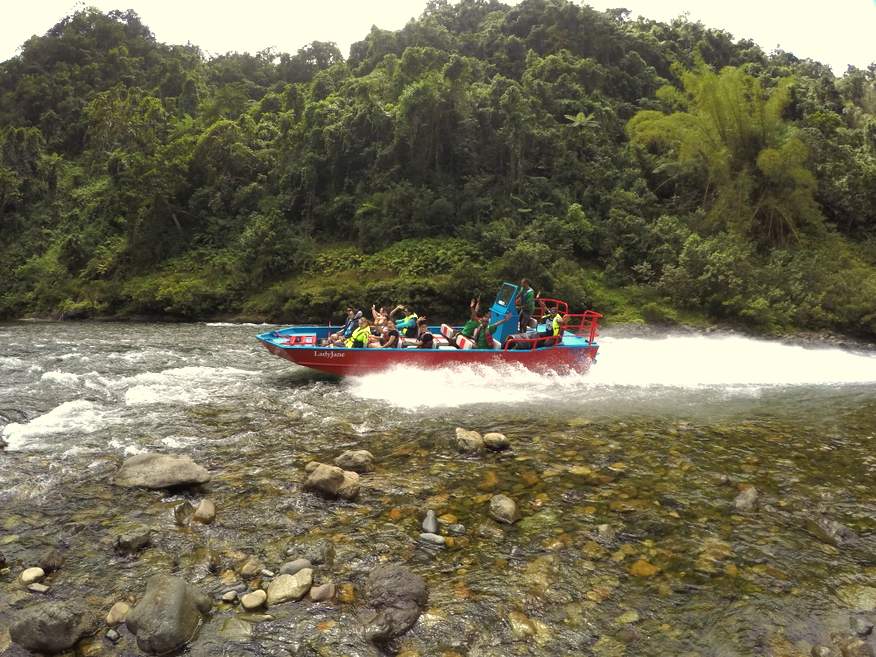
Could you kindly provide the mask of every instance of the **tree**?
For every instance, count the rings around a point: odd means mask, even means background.
[[[658,94],[666,106],[680,108],[676,111],[642,110],[628,122],[627,130],[634,143],[661,149],[664,157],[689,169],[703,169],[702,201],[714,228],[726,227],[735,232],[774,245],[797,240],[803,231],[814,229],[821,225],[821,214],[814,197],[815,179],[806,166],[807,148],[781,114],[790,100],[791,78],[781,79],[769,94],[762,82],[738,68],[726,67],[718,74],[702,64],[697,69],[683,73],[683,91],[665,86]]]

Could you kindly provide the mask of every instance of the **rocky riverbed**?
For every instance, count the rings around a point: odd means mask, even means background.
[[[402,655],[406,656],[613,655],[870,655],[876,646],[876,495],[871,484],[876,416],[876,391],[870,381],[848,375],[876,362],[871,356],[835,351],[832,362],[847,363],[830,386],[812,382],[656,386],[651,382],[540,377],[522,372],[460,372],[453,377],[402,371],[346,383],[294,369],[260,351],[251,338],[257,327],[58,324],[0,325],[0,434],[8,445],[0,455],[0,655],[20,657],[39,651],[75,655],[136,655],[178,650],[194,655]],[[614,348],[639,348],[619,335]],[[611,365],[610,350],[596,368]]]

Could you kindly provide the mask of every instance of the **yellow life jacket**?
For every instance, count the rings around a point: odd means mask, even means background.
[[[558,312],[553,319],[552,324],[552,330],[555,337],[560,335],[561,324],[560,323],[561,316]]]
[[[353,347],[363,348],[367,347],[368,341],[371,334],[370,327],[366,325],[362,327],[358,327],[345,342],[346,348],[355,348]]]

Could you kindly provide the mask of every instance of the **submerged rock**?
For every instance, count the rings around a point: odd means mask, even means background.
[[[116,485],[126,487],[141,487],[153,489],[157,489],[202,484],[210,481],[211,476],[206,469],[196,464],[187,456],[175,456],[153,453],[141,453],[126,460],[116,475],[114,481]]]
[[[331,497],[337,496],[339,490],[344,483],[345,479],[343,470],[338,467],[320,463],[317,467],[312,469],[304,484],[304,489],[315,491]]]
[[[425,532],[419,534],[419,540],[422,542],[431,544],[436,545],[445,545],[446,541],[445,537],[435,533]]]
[[[484,441],[480,434],[476,431],[467,430],[457,426],[455,433],[455,446],[459,451],[467,453],[474,453],[482,451],[484,447]]]
[[[117,553],[125,555],[131,555],[147,547],[151,544],[151,529],[147,527],[138,527],[116,537],[114,544],[114,548]]]
[[[52,548],[42,555],[39,561],[39,565],[44,571],[47,574],[57,571],[65,564],[65,555],[59,548]]]
[[[203,617],[211,608],[211,600],[201,591],[180,578],[166,575],[158,575],[150,578],[145,594],[139,604],[128,613],[126,623],[129,630],[136,635],[139,648],[145,652],[156,654],[163,654],[182,646],[190,640],[198,629]]]
[[[821,541],[837,547],[839,547],[855,539],[856,535],[852,530],[838,522],[824,516],[820,516],[814,519],[807,519],[806,524],[806,529]]]
[[[733,503],[736,510],[741,511],[746,511],[754,509],[757,505],[759,495],[757,489],[753,486],[749,486],[737,495]]]
[[[47,602],[29,607],[18,614],[10,628],[10,637],[14,642],[32,652],[50,655],[62,652],[70,648],[83,636],[91,632],[94,626],[94,619],[80,603],[72,601],[68,602]]]
[[[376,567],[368,576],[365,585],[365,595],[368,605],[376,612],[367,625],[365,632],[367,639],[378,642],[385,641],[402,634],[412,627],[425,607],[428,597],[424,579],[399,564],[387,564]]]
[[[374,467],[374,457],[368,450],[349,450],[344,452],[334,459],[334,464],[343,469],[359,473],[368,473],[373,471]]]
[[[489,514],[494,520],[507,524],[512,524],[520,519],[516,503],[510,498],[504,495],[500,494],[492,497],[490,501]]]
[[[280,574],[284,574],[293,575],[304,569],[312,569],[312,564],[308,559],[300,558],[293,561],[283,564],[279,570]]]
[[[349,471],[344,471],[344,480],[337,492],[338,497],[348,500],[352,500],[358,497],[360,490],[360,478],[358,473]]]
[[[194,507],[188,501],[184,501],[176,506],[173,512],[175,524],[179,526],[187,526],[191,521],[195,511]]]

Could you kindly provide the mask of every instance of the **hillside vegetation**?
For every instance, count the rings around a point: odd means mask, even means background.
[[[0,316],[208,318],[222,316],[325,322],[344,304],[411,302],[435,318],[458,319],[472,294],[491,295],[500,279],[529,276],[540,290],[619,319],[664,322],[699,319],[749,325],[758,331],[829,330],[876,338],[876,65],[835,77],[830,68],[681,19],[668,23],[631,19],[622,9],[602,13],[564,0],[526,0],[513,8],[491,0],[434,1],[401,31],[373,29],[344,56],[332,43],[313,42],[294,54],[266,51],[206,58],[197,47],[160,44],[133,12],[79,11],[23,45],[19,55],[0,65]]]

